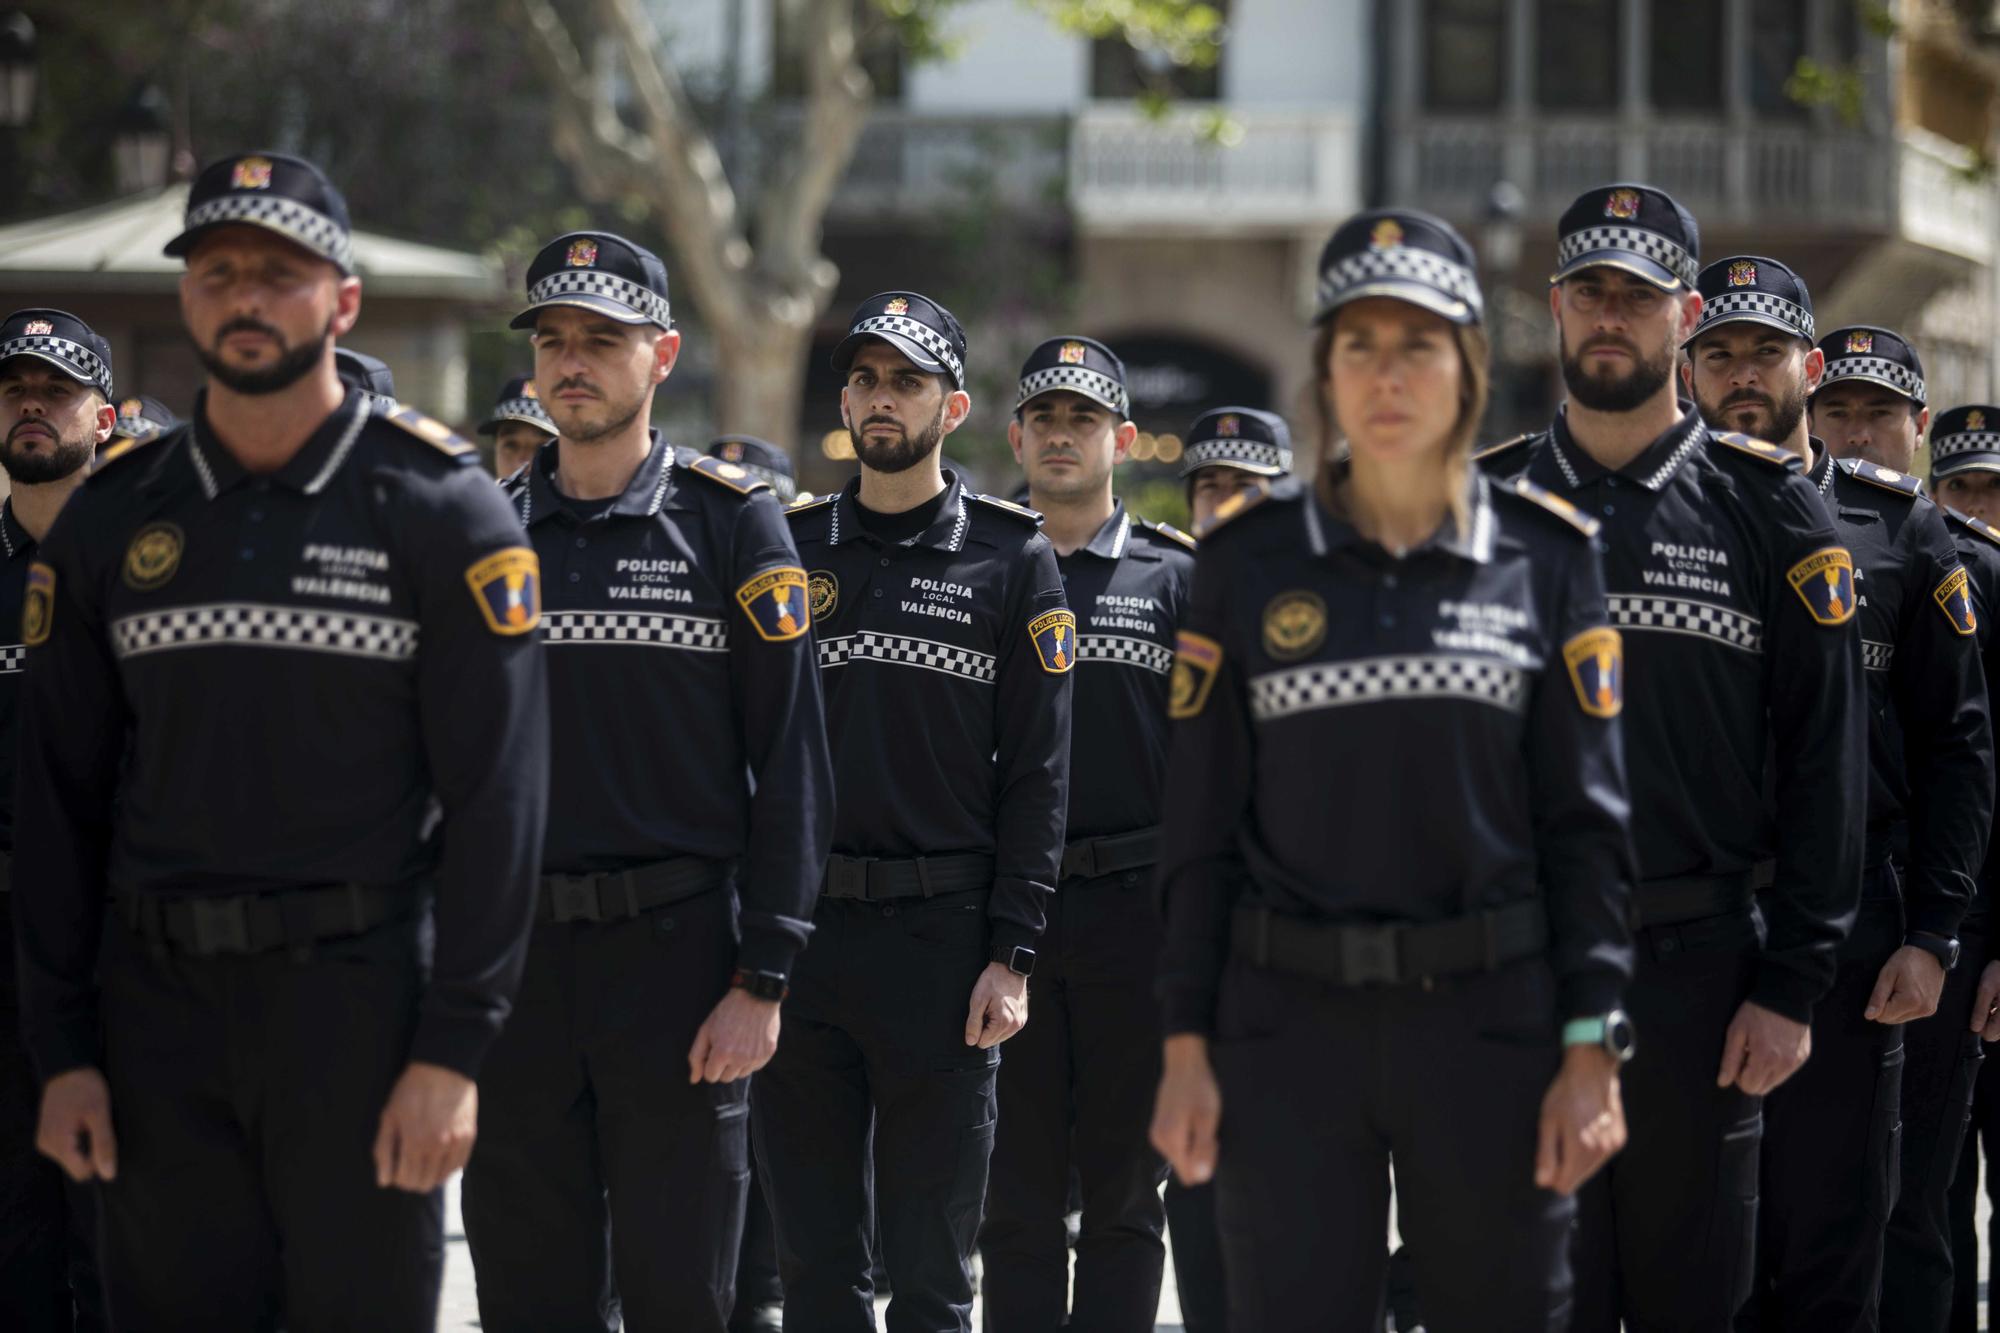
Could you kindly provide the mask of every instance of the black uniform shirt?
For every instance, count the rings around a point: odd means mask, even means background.
[[[99,468],[68,503],[28,577],[17,876],[26,1036],[44,1077],[99,1061],[93,973],[106,894],[228,894],[311,885],[401,885],[438,870],[436,954],[410,1056],[473,1074],[504,1019],[524,954],[542,837],[548,775],[546,696],[534,560],[514,513],[464,440],[407,408],[385,408],[354,390],[281,470],[253,476],[214,439],[204,416]]]
[[[549,444],[507,486],[540,559],[547,587],[542,632],[547,645],[553,766],[543,867],[558,873],[604,871],[687,855],[739,861],[744,936],[739,966],[785,973],[807,935],[826,855],[831,818],[831,781],[819,684],[810,640],[804,575],[779,505],[767,486],[733,465],[675,447],[655,435],[651,451],[622,494],[601,505],[567,502],[552,484],[559,451]]]
[[[1896,852],[1908,871],[1903,890],[1905,928],[1953,936],[1970,901],[1992,817],[1992,745],[1976,633],[1976,613],[1968,578],[1938,507],[1922,495],[1917,479],[1858,460],[1836,460],[1815,440],[1815,462],[1807,474],[1834,519],[1836,531],[1854,558],[1858,613],[1869,699],[1869,799],[1867,865],[1879,865]]]
[[[1169,739],[1167,696],[1175,632],[1185,613],[1193,569],[1193,540],[1169,526],[1133,519],[1120,503],[1090,542],[1058,560],[1066,598],[1078,621],[1069,807],[1066,836],[1071,840],[1133,831],[1159,824]]]
[[[971,852],[993,855],[997,871],[989,908],[995,947],[1027,947],[1040,932],[1060,866],[1068,791],[1075,624],[1065,605],[1054,553],[1031,510],[971,492],[947,469],[947,489],[935,522],[905,542],[884,542],[859,521],[858,478],[838,493],[787,511],[808,577],[836,784],[833,850],[847,856],[907,857]]]
[[[1233,900],[1240,898],[1283,914],[1350,923],[1442,921],[1547,893],[1554,966],[1565,1016],[1600,1014],[1616,1006],[1632,961],[1626,913],[1634,872],[1617,710],[1620,664],[1587,522],[1551,496],[1473,475],[1464,536],[1452,524],[1401,560],[1362,536],[1292,479],[1236,497],[1228,519],[1204,535],[1171,685],[1176,723],[1160,877],[1169,924],[1161,987],[1168,1032],[1209,1031]]]
[[[1836,948],[1851,926],[1858,900],[1867,793],[1865,695],[1849,558],[1796,457],[1765,444],[1714,435],[1692,409],[1618,473],[1600,468],[1570,436],[1562,412],[1550,430],[1487,450],[1480,461],[1496,473],[1524,474],[1604,523],[1599,536],[1612,621],[1625,635],[1630,676],[1623,723],[1631,774],[1633,838],[1642,878],[1744,875],[1775,853],[1776,881],[1762,898],[1769,939],[1750,999],[1797,1021],[1809,1020],[1811,1004],[1831,985]],[[1766,797],[1767,763],[1774,763],[1775,815]]]
[[[2000,530],[1941,505],[1955,546],[1967,570],[1974,601],[1976,630],[1991,715],[1992,701],[2000,690],[2000,634],[1995,633],[1996,623],[2000,623]],[[1996,802],[1995,818],[1988,831],[1985,856],[1977,890],[1960,929],[1963,936],[1988,935],[1992,928],[1996,878],[2000,873],[2000,836],[2000,802]]]
[[[22,681],[25,650],[19,639],[28,568],[38,546],[18,521],[10,498],[0,504],[0,641],[0,706],[0,807],[0,850],[12,850],[15,824],[15,766],[12,761],[17,748],[17,712]],[[0,962],[0,975],[12,976],[13,959]]]

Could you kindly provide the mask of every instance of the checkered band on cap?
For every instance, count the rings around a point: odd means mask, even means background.
[[[1990,431],[1962,431],[1942,436],[1933,436],[1931,442],[1932,464],[1941,463],[1957,455],[1978,452],[2000,452],[2000,432]]]
[[[1663,267],[1691,289],[1696,286],[1699,269],[1696,259],[1681,245],[1658,233],[1636,226],[1594,226],[1582,229],[1562,238],[1559,245],[1557,267],[1560,271],[1582,256],[1601,251],[1623,251],[1649,260]]]
[[[565,269],[551,274],[532,285],[527,293],[530,306],[559,301],[566,297],[587,296],[609,299],[636,311],[649,321],[663,328],[671,328],[669,301],[646,287],[615,274],[595,269]]]
[[[492,415],[495,419],[525,419],[535,424],[547,424],[553,431],[553,423],[539,399],[523,397],[504,399],[495,406]]]
[[[921,321],[906,317],[885,314],[867,317],[857,322],[849,331],[849,336],[864,334],[892,334],[916,343],[947,368],[958,383],[963,383],[964,373],[962,360],[947,338]]]
[[[21,354],[56,360],[83,373],[89,383],[108,399],[113,395],[111,367],[94,352],[82,344],[52,335],[33,335],[9,339],[0,344],[0,362]]]
[[[185,231],[226,222],[247,222],[279,232],[346,271],[354,268],[351,235],[332,219],[305,204],[282,195],[262,194],[229,194],[189,208],[185,220]]]
[[[1021,379],[1016,411],[1037,395],[1056,390],[1072,390],[1105,404],[1120,414],[1128,413],[1129,407],[1125,387],[1113,378],[1100,372],[1076,365],[1058,365],[1033,372]]]
[[[1922,377],[1898,362],[1875,356],[1848,356],[1827,361],[1820,389],[1841,380],[1858,379],[1882,383],[1919,403],[1927,400],[1926,386]]]
[[[1464,303],[1477,316],[1483,312],[1483,300],[1476,276],[1470,269],[1432,251],[1404,245],[1381,248],[1372,247],[1336,260],[1320,276],[1317,295],[1317,313],[1323,317],[1338,301],[1355,288],[1386,281],[1410,282],[1436,290]]]
[[[1751,317],[1776,322],[1810,342],[1816,339],[1813,315],[1801,305],[1769,292],[1744,290],[1721,293],[1705,302],[1697,330],[1728,320],[1737,320]]]
[[[1292,450],[1273,444],[1236,437],[1200,441],[1188,446],[1184,455],[1183,470],[1190,471],[1217,463],[1244,463],[1289,472],[1294,464]]]

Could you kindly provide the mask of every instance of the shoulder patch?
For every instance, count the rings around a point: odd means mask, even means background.
[[[1075,658],[1075,618],[1066,607],[1046,611],[1028,624],[1028,633],[1044,671],[1050,674],[1064,674],[1072,668]]]
[[[837,491],[811,499],[796,501],[785,508],[787,516],[792,517],[827,506],[837,500],[840,493]]]
[[[1030,508],[996,496],[967,491],[969,498],[979,501],[994,508],[1004,511],[1039,528],[1044,520],[1040,513]]]
[[[52,566],[36,560],[29,567],[20,629],[25,647],[37,647],[46,642],[51,632],[56,582],[56,573]]]
[[[1714,441],[1741,455],[1757,459],[1771,465],[1803,471],[1803,465],[1796,454],[1767,442],[1735,432],[1716,432],[1712,437]]]
[[[797,638],[806,632],[810,623],[808,608],[808,580],[804,570],[796,566],[785,566],[766,571],[745,582],[736,592],[736,599],[748,616],[760,637],[766,641],[781,642]]]
[[[1191,535],[1167,523],[1140,520],[1141,526],[1149,531],[1191,550],[1196,548],[1197,543]]]
[[[511,547],[499,550],[476,562],[467,569],[465,577],[476,604],[488,628],[495,634],[513,636],[529,633],[539,626],[541,607],[541,582],[538,557],[529,547]]]
[[[1272,488],[1268,481],[1260,481],[1255,487],[1237,492],[1224,501],[1205,524],[1198,525],[1196,534],[1197,538],[1205,538],[1223,526],[1262,504],[1272,496]]]
[[[1222,664],[1223,650],[1216,640],[1188,630],[1180,630],[1177,636],[1176,652],[1170,680],[1169,717],[1174,720],[1184,720],[1198,716],[1203,711]]]
[[[1597,520],[1585,514],[1568,500],[1525,478],[1518,476],[1500,484],[1501,488],[1535,504],[1539,507],[1560,518],[1586,537],[1595,537],[1601,526]]]
[[[1969,531],[2000,547],[2000,530],[1982,520],[1941,505],[1950,519],[1955,520]]]
[[[102,470],[119,460],[127,458],[145,446],[155,443],[174,432],[152,432],[142,436],[123,439],[98,452],[89,469],[92,474]]]
[[[1536,433],[1529,432],[1504,441],[1480,447],[1474,449],[1471,456],[1474,462],[1482,462],[1502,456],[1525,445],[1534,438]]]
[[[1562,652],[1579,705],[1587,715],[1604,719],[1616,718],[1622,709],[1624,678],[1621,636],[1617,630],[1607,627],[1597,627],[1578,634],[1563,646]]]
[[[376,409],[376,416],[446,454],[460,459],[477,455],[476,447],[442,423],[406,405],[385,400]]]
[[[1977,617],[1969,588],[1969,577],[1963,566],[1955,566],[1933,592],[1933,598],[1955,632],[1961,636],[1973,636],[1977,631]]]
[[[1836,467],[1855,479],[1894,492],[1900,493],[1915,498],[1922,493],[1922,485],[1918,478],[1859,459],[1836,460]]]
[[[706,455],[698,455],[685,461],[688,469],[738,494],[749,495],[759,490],[770,490],[769,485],[739,465]]]
[[[1840,626],[1851,620],[1856,610],[1852,559],[1847,549],[1835,546],[1822,549],[1801,560],[1787,572],[1786,579],[1798,594],[1816,623],[1825,626]]]

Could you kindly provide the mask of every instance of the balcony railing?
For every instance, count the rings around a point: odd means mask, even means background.
[[[1068,119],[1056,116],[940,115],[881,106],[872,112],[829,211],[845,218],[936,214],[945,209],[976,205],[1015,211],[1059,207],[1063,198]],[[775,168],[796,138],[801,114],[793,107],[769,111],[753,141],[759,159],[750,163],[752,180]]]

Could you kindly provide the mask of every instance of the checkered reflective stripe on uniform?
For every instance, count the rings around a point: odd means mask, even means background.
[[[1022,379],[1016,405],[1016,410],[1039,394],[1061,389],[1076,391],[1108,405],[1121,414],[1129,411],[1125,388],[1110,376],[1082,366],[1058,365],[1033,372]]]
[[[1985,431],[1977,432],[1962,431],[1939,437],[1933,437],[1931,441],[1932,460],[1934,464],[1959,454],[1973,452],[2000,452],[2000,432]]]
[[[1761,622],[1756,618],[1733,609],[1688,599],[1613,594],[1607,599],[1612,623],[1622,629],[1684,634],[1712,639],[1730,647],[1752,653],[1761,652]]]
[[[1696,260],[1685,248],[1661,234],[1635,226],[1593,226],[1561,238],[1556,267],[1561,270],[1583,255],[1604,251],[1622,251],[1648,259],[1664,268],[1690,288],[1696,285],[1698,273]]]
[[[219,603],[178,608],[120,618],[110,625],[116,656],[129,658],[161,651],[223,644],[297,650],[393,661],[409,660],[416,655],[419,626],[415,620],[250,603]]]
[[[1883,672],[1890,670],[1895,648],[1894,643],[1883,643],[1862,639],[1864,670]]]
[[[1232,437],[1201,441],[1189,446],[1184,453],[1184,466],[1188,471],[1217,463],[1244,463],[1289,472],[1292,466],[1292,451],[1269,443]]]
[[[25,645],[15,644],[13,645],[0,645],[0,675],[18,673],[23,670],[25,649]]]
[[[1387,248],[1372,248],[1338,259],[1320,276],[1317,291],[1318,309],[1322,312],[1354,288],[1385,281],[1411,282],[1447,293],[1476,313],[1482,311],[1483,299],[1475,274],[1468,268],[1436,252],[1398,244]]]
[[[1816,338],[1813,315],[1802,306],[1775,294],[1759,291],[1734,291],[1721,293],[1705,303],[1697,331],[1723,321],[1752,317],[1776,322],[1810,342]]]
[[[566,269],[550,275],[533,284],[528,293],[529,305],[533,306],[569,297],[586,296],[610,299],[636,310],[648,320],[664,328],[671,327],[669,301],[649,289],[616,274],[594,269]]]
[[[1821,389],[1841,380],[1858,379],[1881,383],[1919,402],[1927,400],[1925,381],[1918,375],[1898,362],[1875,356],[1848,356],[1829,361],[1820,385]]]
[[[226,222],[249,222],[285,234],[307,248],[345,269],[353,269],[352,241],[348,232],[332,219],[305,204],[285,196],[265,194],[251,195],[231,194],[208,201],[189,209],[185,219],[186,230]]]
[[[963,383],[963,367],[961,359],[947,338],[920,321],[904,316],[878,315],[859,320],[850,331],[850,336],[858,334],[893,334],[917,343],[950,370],[955,380]]]
[[[725,622],[717,618],[648,612],[563,611],[544,611],[542,618],[544,641],[551,647],[582,644],[639,645],[718,653],[728,650],[728,634]]]
[[[915,637],[867,631],[860,631],[850,635],[821,640],[819,644],[819,665],[824,669],[856,662],[874,662],[919,668],[957,676],[980,683],[993,683],[997,678],[997,662],[993,655]]]
[[[1485,658],[1458,655],[1424,654],[1315,664],[1259,675],[1250,682],[1251,712],[1258,721],[1269,721],[1310,710],[1415,698],[1452,698],[1519,711],[1525,704],[1527,673],[1517,667]]]
[[[52,335],[34,335],[11,338],[0,344],[0,360],[26,355],[59,362],[65,367],[79,372],[106,398],[112,397],[112,380],[110,367],[97,355],[84,345]]]
[[[1173,654],[1171,649],[1158,643],[1126,636],[1098,634],[1078,634],[1076,642],[1076,658],[1078,662],[1101,661],[1125,663],[1165,675],[1171,673]]]

